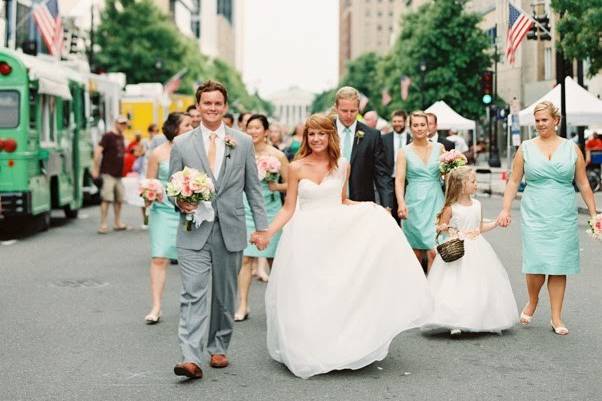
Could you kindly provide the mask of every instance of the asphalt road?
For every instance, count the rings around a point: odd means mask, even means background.
[[[54,219],[51,230],[0,245],[0,400],[378,400],[602,400],[601,304],[602,284],[602,243],[596,243],[585,235],[585,217],[580,215],[582,273],[570,279],[565,304],[565,320],[572,333],[566,337],[555,336],[550,329],[547,293],[543,292],[540,307],[531,326],[516,328],[501,335],[475,334],[452,339],[447,335],[426,336],[415,330],[403,333],[394,340],[388,358],[361,370],[337,372],[303,380],[293,377],[286,368],[270,359],[265,344],[264,284],[254,283],[251,296],[251,319],[237,325],[230,353],[231,367],[219,371],[203,366],[205,378],[199,381],[185,381],[173,375],[172,367],[180,358],[177,340],[179,277],[176,265],[169,270],[161,324],[147,327],[142,320],[149,307],[148,273],[149,247],[147,232],[138,229],[101,236],[95,233],[98,220],[98,208],[87,208],[77,220]],[[486,235],[503,261],[510,275],[519,307],[525,303],[526,293],[520,269],[521,258],[519,214],[516,203],[512,228],[505,230],[498,229]],[[501,204],[500,198],[483,199],[486,217],[494,217]],[[140,224],[139,210],[127,208],[125,221],[134,227]]]

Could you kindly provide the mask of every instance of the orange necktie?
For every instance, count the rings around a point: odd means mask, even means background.
[[[211,132],[209,136],[210,142],[209,140],[208,153],[208,157],[209,165],[213,174],[215,175],[216,171],[216,138],[217,136],[215,132]]]

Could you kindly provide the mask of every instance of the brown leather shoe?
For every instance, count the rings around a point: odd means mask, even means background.
[[[229,362],[225,354],[215,354],[211,356],[210,365],[211,367],[216,368],[224,368],[228,366]]]
[[[178,364],[174,368],[174,374],[178,376],[185,376],[189,378],[197,379],[201,379],[203,377],[203,373],[200,367],[196,364],[192,362],[183,362]]]

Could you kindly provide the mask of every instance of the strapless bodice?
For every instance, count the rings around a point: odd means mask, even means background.
[[[304,211],[335,207],[341,205],[341,197],[342,187],[345,181],[346,162],[340,160],[338,168],[329,173],[319,184],[307,178],[303,178],[299,181],[298,188],[298,194],[299,210]]]

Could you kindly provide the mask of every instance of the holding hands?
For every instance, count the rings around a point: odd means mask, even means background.
[[[176,201],[178,207],[182,212],[186,214],[190,214],[194,213],[197,208],[197,203],[193,203],[180,200]]]
[[[401,203],[403,204],[399,204],[397,212],[400,219],[406,219],[408,216],[408,211],[406,206],[405,203]]]
[[[266,231],[257,231],[252,234],[249,242],[257,247],[257,249],[261,251],[266,249],[269,244],[270,240],[270,237]]]
[[[503,209],[499,214],[496,221],[499,226],[504,228],[509,226],[511,222],[511,214],[508,210]]]

